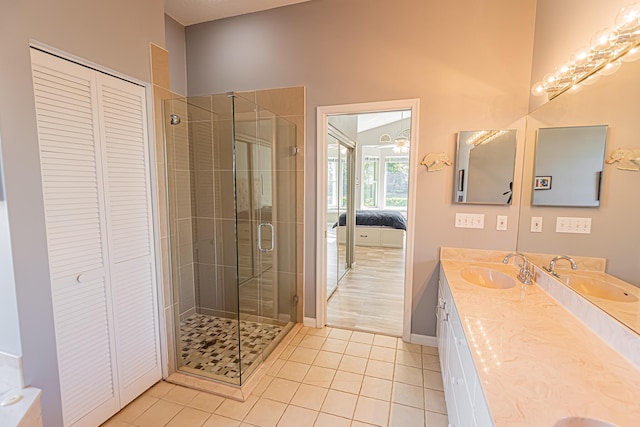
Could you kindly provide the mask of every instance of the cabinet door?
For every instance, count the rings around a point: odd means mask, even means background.
[[[97,137],[99,130],[96,116],[97,102],[95,71],[32,49],[32,68],[41,165],[52,297],[64,425],[96,425],[118,410],[118,395],[114,371],[115,359],[113,331],[110,327],[111,321],[109,283],[104,210],[102,189],[101,154]]]
[[[159,333],[156,303],[156,278],[153,237],[149,155],[145,91],[143,87],[100,73],[97,77],[102,151],[104,162],[106,221],[108,236],[110,283],[113,302],[114,328],[121,406],[124,406],[161,378],[161,367],[158,337]]]

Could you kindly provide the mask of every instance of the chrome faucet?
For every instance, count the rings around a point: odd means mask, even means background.
[[[517,277],[523,284],[528,285],[532,285],[532,272],[530,267],[530,263],[526,256],[522,253],[518,252],[513,252],[506,255],[503,260],[503,264],[507,264],[510,258],[516,256],[522,258],[522,265],[520,269],[519,273]]]
[[[550,264],[549,262],[549,267],[542,267],[552,275],[559,278],[560,276],[559,274],[555,272],[555,266],[556,262],[562,259],[569,261],[571,264],[571,268],[572,270],[576,270],[578,268],[576,262],[570,256],[562,255],[558,255],[551,259]]]

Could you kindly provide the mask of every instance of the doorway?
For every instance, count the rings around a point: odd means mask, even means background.
[[[406,341],[410,341],[413,233],[415,181],[417,142],[417,123],[419,99],[324,107],[318,107],[318,247],[316,309],[316,325],[321,327],[326,325],[402,337]]]

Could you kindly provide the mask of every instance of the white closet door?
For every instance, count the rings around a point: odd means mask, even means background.
[[[103,74],[98,74],[99,104],[104,170],[111,283],[118,371],[121,405],[124,406],[153,384],[161,379],[161,367],[158,337],[159,333],[156,305],[156,282],[153,238],[148,135],[147,130],[145,91],[143,87]]]
[[[105,238],[106,232],[102,188],[101,154],[99,144],[99,128],[96,120],[97,98],[95,71],[32,49],[32,66],[40,151],[55,329],[64,421],[65,425],[96,425],[119,409],[115,367],[115,349],[111,323],[108,261]]]

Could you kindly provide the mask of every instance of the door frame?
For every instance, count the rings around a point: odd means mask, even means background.
[[[403,341],[410,342],[411,334],[412,308],[414,234],[416,181],[418,161],[417,156],[419,111],[420,102],[418,98],[398,100],[317,107],[317,145],[316,174],[317,178],[316,240],[316,327],[325,327],[327,318],[326,273],[327,263],[326,227],[327,193],[327,173],[326,169],[327,153],[328,116],[332,115],[349,114],[357,114],[403,110],[411,110],[411,142],[409,153],[409,173],[407,214],[408,226],[405,245],[403,328],[402,337]]]

